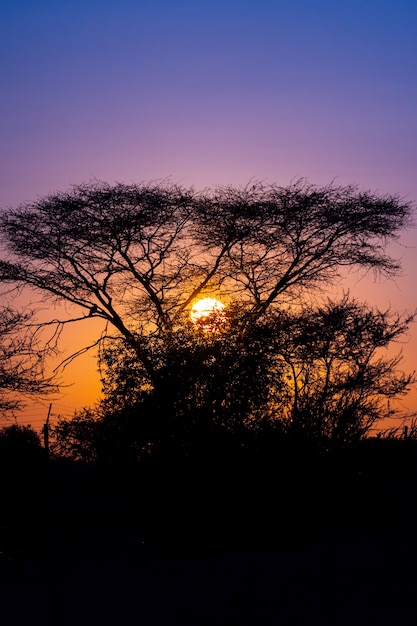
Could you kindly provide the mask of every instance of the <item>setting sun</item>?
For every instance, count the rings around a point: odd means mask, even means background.
[[[195,302],[191,309],[190,316],[192,322],[205,330],[212,331],[216,330],[224,321],[224,313],[225,305],[220,301],[211,297],[207,297]]]

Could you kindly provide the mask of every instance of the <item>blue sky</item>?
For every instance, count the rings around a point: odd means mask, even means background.
[[[154,1],[26,1],[0,2],[1,87],[1,204],[14,203],[94,177],[128,181],[169,177],[197,187],[228,183],[245,183],[251,176],[285,184],[295,177],[304,176],[313,182],[328,182],[333,179],[391,192],[417,195],[415,171],[417,156],[417,3],[413,1],[293,1]]]

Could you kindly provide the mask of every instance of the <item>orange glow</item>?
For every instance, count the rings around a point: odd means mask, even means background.
[[[207,297],[195,302],[191,308],[190,317],[191,321],[199,328],[207,332],[213,332],[219,329],[219,327],[224,323],[225,319],[224,304],[216,298]]]

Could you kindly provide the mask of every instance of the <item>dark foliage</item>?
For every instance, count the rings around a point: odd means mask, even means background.
[[[16,424],[4,427],[0,431],[0,465],[4,471],[17,471],[22,473],[33,470],[40,463],[44,461],[44,453],[38,433],[29,425],[24,426]]]
[[[236,313],[229,312],[222,330],[215,333],[199,331],[190,323],[176,332],[150,335],[142,345],[153,362],[153,374],[151,379],[133,347],[112,343],[101,354],[104,398],[95,411],[87,410],[70,420],[61,420],[54,432],[57,449],[75,459],[126,464],[161,459],[166,463],[193,459],[199,463],[210,463],[211,458],[242,459],[264,454],[276,455],[284,443],[326,450],[355,445],[368,434],[372,426],[387,415],[387,401],[406,393],[414,377],[398,370],[400,356],[386,357],[384,350],[404,334],[412,318],[374,310],[346,297],[342,301],[294,313],[288,310],[272,312],[261,320],[245,321]],[[391,418],[395,408],[389,408]]]

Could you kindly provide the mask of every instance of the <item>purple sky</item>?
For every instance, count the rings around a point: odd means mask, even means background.
[[[253,178],[284,184],[303,176],[313,183],[354,184],[383,193],[397,193],[415,202],[417,190],[417,0],[250,0],[0,0],[1,115],[0,120],[0,207],[8,207],[95,177],[107,181],[137,182],[168,177],[187,186],[199,188],[224,184],[244,184]],[[352,293],[379,305],[411,310],[416,309],[416,251],[413,247],[394,250],[403,258],[404,277],[394,283],[352,285]],[[405,348],[408,369],[417,367],[415,336]],[[415,246],[416,230],[404,234],[403,244]]]

